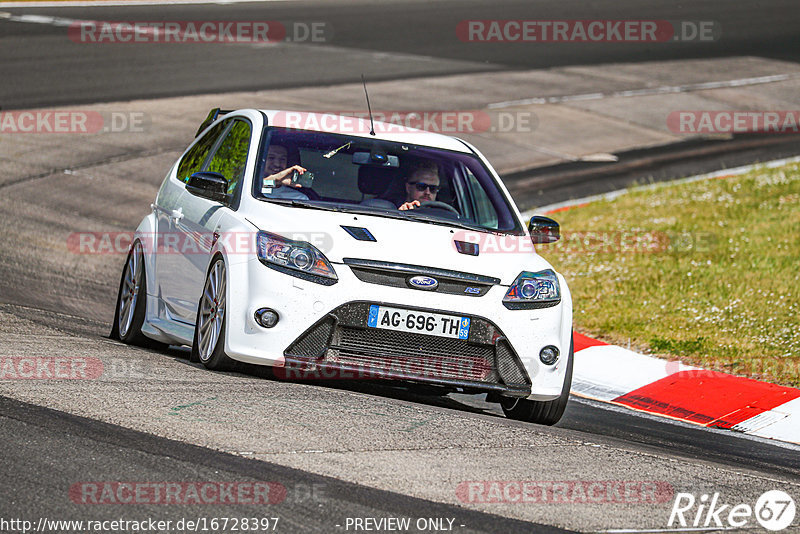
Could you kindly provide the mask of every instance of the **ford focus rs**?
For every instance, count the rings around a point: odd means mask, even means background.
[[[535,217],[526,225],[497,174],[476,148],[457,138],[358,119],[322,114],[302,114],[302,122],[294,112],[243,110],[232,112],[212,111],[193,142],[167,173],[148,214],[138,227],[122,273],[112,335],[126,343],[145,345],[167,344],[192,346],[192,358],[211,370],[229,369],[236,361],[271,366],[288,378],[312,377],[376,378],[426,386],[426,391],[486,393],[488,400],[500,403],[507,417],[551,425],[561,418],[569,395],[573,362],[571,297],[565,280],[534,249],[533,244],[558,240],[559,224],[545,217]]]

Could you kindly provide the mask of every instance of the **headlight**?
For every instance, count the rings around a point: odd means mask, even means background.
[[[549,269],[533,273],[524,271],[516,278],[503,299],[504,306],[509,309],[530,309],[551,307],[557,305],[561,299],[558,278],[553,270]]]
[[[264,265],[288,274],[326,285],[333,285],[338,279],[332,265],[318,249],[309,243],[298,241],[293,241],[271,233],[259,231],[257,235],[257,254],[259,259]]]

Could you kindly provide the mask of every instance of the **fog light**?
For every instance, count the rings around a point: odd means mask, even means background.
[[[261,308],[255,312],[254,316],[257,323],[263,327],[268,328],[272,328],[277,324],[279,317],[277,312],[271,309],[267,308]]]
[[[554,364],[557,360],[559,356],[559,351],[557,347],[553,346],[545,346],[540,352],[540,361],[546,365],[550,365]]]

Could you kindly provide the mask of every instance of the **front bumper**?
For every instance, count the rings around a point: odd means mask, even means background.
[[[286,376],[305,376],[302,371],[319,370],[321,374],[335,372],[337,377],[346,378],[346,372],[366,379],[371,372],[378,378],[410,380],[525,397],[534,400],[549,400],[560,396],[563,384],[572,331],[572,307],[568,288],[561,278],[562,303],[546,309],[508,310],[501,303],[507,287],[499,284],[492,285],[478,297],[380,285],[361,280],[348,265],[335,264],[339,282],[328,287],[269,269],[254,259],[249,261],[230,261],[228,272],[227,329],[224,348],[230,357],[240,361],[283,368]],[[467,341],[426,335],[365,328],[366,310],[370,303],[475,318],[475,327]],[[278,311],[280,320],[274,328],[265,329],[254,321],[254,312],[263,306]],[[558,347],[562,356],[555,365],[546,366],[539,361],[539,351],[548,344]]]
[[[333,310],[298,337],[284,352],[286,376],[344,377],[409,380],[480,391],[492,391],[511,396],[526,397],[531,394],[531,381],[518,356],[498,327],[486,318],[472,316],[469,339],[458,339],[368,327],[367,320],[369,305],[382,303],[360,301],[346,303]],[[408,309],[434,313],[438,310],[404,306]]]

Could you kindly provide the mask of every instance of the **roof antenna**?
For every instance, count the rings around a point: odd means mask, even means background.
[[[362,76],[362,82],[364,89],[367,102],[370,119],[371,128],[370,135],[375,136],[374,126],[372,114],[369,99],[364,76],[362,72],[361,78]]]

